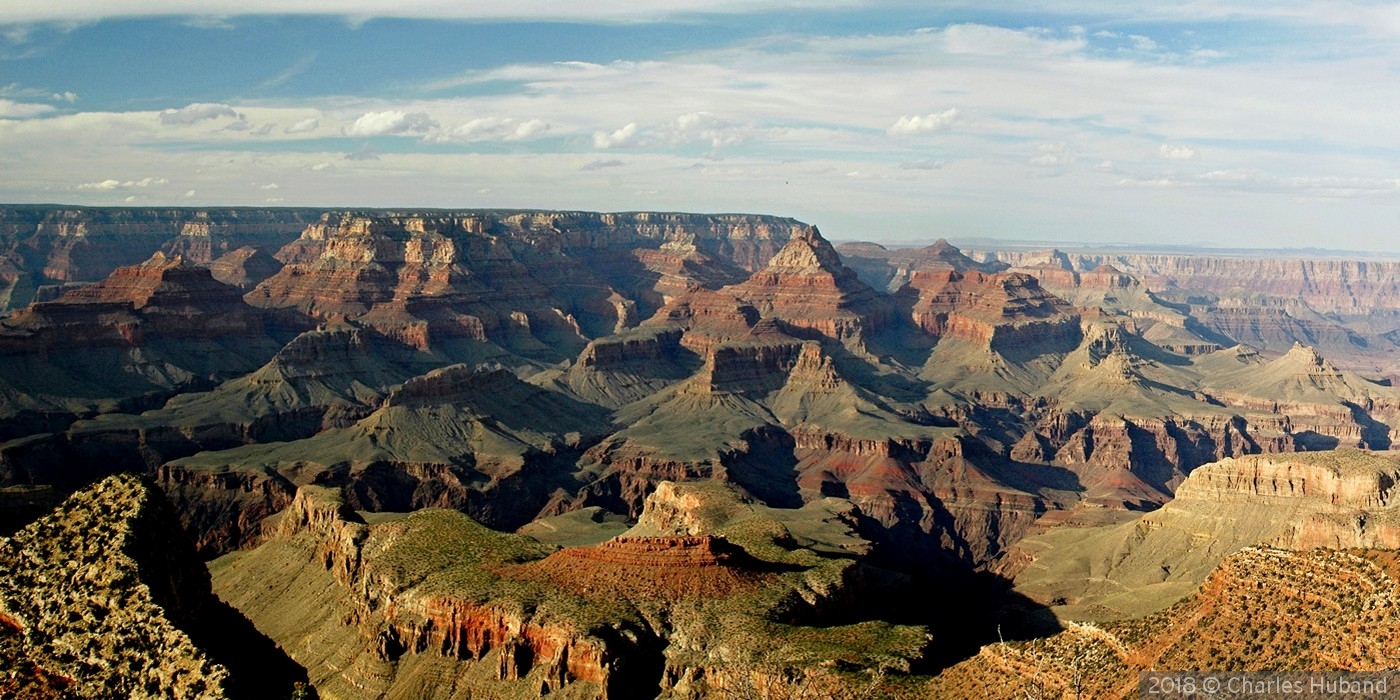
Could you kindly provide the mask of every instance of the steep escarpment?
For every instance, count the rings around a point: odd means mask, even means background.
[[[220,603],[211,594],[209,576],[196,559],[159,492],[129,474],[109,478],[71,497],[52,513],[0,542],[0,636],[18,643],[10,662],[62,691],[62,697],[105,698],[111,697],[196,698],[252,697],[290,693],[293,678],[286,677],[291,665],[272,651],[260,658],[258,640],[247,637],[240,623],[228,620]]]
[[[607,335],[647,317],[679,289],[729,282],[742,271],[759,268],[800,228],[795,221],[774,218],[726,215],[467,212],[442,214],[327,215],[277,256],[288,265],[248,294],[249,302],[262,307],[294,308],[326,320],[362,318],[382,331],[413,339],[422,347],[461,338],[492,341],[519,353],[559,359],[558,349],[574,355],[591,339]]]
[[[1112,618],[1154,611],[1192,591],[1223,558],[1244,546],[1265,545],[1295,549],[1313,548],[1394,547],[1400,544],[1400,512],[1394,490],[1400,471],[1393,454],[1341,450],[1329,452],[1250,456],[1223,460],[1197,468],[1177,489],[1176,498],[1161,509],[1124,524],[1102,528],[1054,530],[1022,541],[1007,558],[1008,573],[1015,573],[1018,590],[1035,599],[1061,606],[1064,615],[1093,619]]]
[[[273,250],[293,239],[318,213],[292,209],[167,209],[58,207],[9,205],[0,209],[0,254],[14,270],[14,275],[0,275],[7,284],[0,286],[10,302],[0,309],[20,309],[34,300],[34,289],[47,284],[96,281],[112,273],[116,268],[136,264],[159,251],[203,264],[239,247],[249,246]]]
[[[706,521],[717,529],[704,535],[629,534],[597,546],[556,551],[522,536],[491,532],[458,513],[429,510],[368,525],[329,490],[304,486],[288,510],[278,516],[259,548],[230,555],[212,564],[216,590],[305,665],[322,697],[364,697],[411,692],[428,677],[476,692],[525,697],[650,697],[668,690],[690,698],[746,667],[726,658],[732,650],[752,653],[761,647],[739,633],[741,625],[775,625],[797,640],[803,628],[779,623],[774,609],[810,608],[838,591],[850,561],[824,561],[807,551],[778,548],[773,538],[787,529],[711,488],[689,498],[700,512],[725,513]],[[914,654],[923,642],[920,630],[876,626],[842,631],[868,640],[872,655],[897,649]],[[662,587],[607,585],[638,578],[668,581]],[[729,599],[707,596],[724,580]]]
[[[1194,594],[1166,610],[1138,619],[1097,625],[1069,623],[1064,631],[1044,639],[987,645],[975,656],[943,672],[923,691],[932,697],[980,696],[998,698],[1071,696],[1113,698],[1139,698],[1140,672],[1159,669],[1228,669],[1233,673],[1255,671],[1276,674],[1281,670],[1385,671],[1394,666],[1390,655],[1400,639],[1396,621],[1400,595],[1395,582],[1400,571],[1393,550],[1324,550],[1294,551],[1249,546],[1223,559]]]
[[[1171,287],[1227,293],[1235,289],[1247,289],[1281,298],[1301,298],[1313,308],[1324,312],[1355,313],[1374,308],[1396,308],[1400,301],[1400,262],[1315,258],[1306,259],[1277,257],[1186,255],[1140,253],[1118,253],[1108,254],[1053,251],[1048,257],[1046,251],[989,251],[973,253],[973,257],[992,259],[1017,267],[1050,257],[1066,269],[1082,272],[1109,265],[1140,278],[1156,289]]]
[[[260,313],[242,302],[236,289],[213,280],[208,271],[158,253],[146,262],[116,270],[108,279],[70,292],[57,300],[33,304],[0,322],[0,413],[6,420],[0,439],[60,428],[80,416],[149,408],[182,391],[206,389],[222,380],[239,376],[267,361],[279,346]]]

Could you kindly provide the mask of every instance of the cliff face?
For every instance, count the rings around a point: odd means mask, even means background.
[[[918,296],[911,309],[912,320],[918,327],[937,337],[947,336],[986,346],[997,352],[1010,352],[1032,348],[1050,352],[1064,352],[1077,345],[1080,337],[1079,314],[1072,306],[1042,289],[1035,278],[1022,274],[1004,274],[990,275],[976,271],[964,272],[951,270],[921,270],[914,273],[908,285]]]
[[[1051,252],[988,251],[972,253],[973,257],[995,260],[1017,268],[1053,261],[1055,266],[1075,272],[1088,272],[1106,264],[1141,279],[1154,289],[1176,288],[1208,291],[1222,294],[1241,288],[1276,297],[1301,299],[1318,311],[1351,314],[1378,308],[1400,308],[1400,263],[1335,259],[1284,259],[1129,253],[1115,254],[1095,254]]]
[[[1024,540],[1007,559],[1007,573],[1015,573],[1018,589],[1035,599],[1060,605],[1066,615],[1084,618],[1117,618],[1157,610],[1192,591],[1225,556],[1245,546],[1260,545],[1300,549],[1322,546],[1335,548],[1392,547],[1400,543],[1400,514],[1394,490],[1400,473],[1395,454],[1343,450],[1289,455],[1256,455],[1226,459],[1199,467],[1178,487],[1176,498],[1161,509],[1121,525],[1090,529],[1053,531]]]
[[[290,506],[266,528],[267,538],[255,549],[214,562],[215,589],[305,664],[322,696],[353,698],[407,692],[429,668],[437,680],[475,693],[508,692],[525,697],[562,693],[567,697],[651,697],[666,690],[667,678],[700,682],[745,668],[723,657],[730,650],[749,651],[757,642],[728,627],[761,624],[779,609],[790,615],[838,600],[850,560],[825,560],[794,544],[784,524],[760,516],[719,487],[680,487],[665,484],[647,510],[685,513],[685,519],[709,530],[697,535],[630,533],[599,545],[554,551],[527,538],[488,531],[459,514],[432,510],[368,525],[330,490],[304,486]],[[918,631],[892,628],[894,637],[918,637]],[[872,641],[872,648],[889,646],[889,640]],[[798,518],[816,520],[806,509]]]
[[[82,208],[0,207],[0,256],[16,269],[18,278],[3,287],[10,300],[4,309],[20,309],[34,299],[32,290],[44,284],[96,281],[105,277],[118,267],[136,264],[159,251],[203,264],[241,246],[251,246],[274,250],[294,238],[317,213],[302,210]]]
[[[420,656],[452,662],[444,668],[462,684],[489,687],[493,681],[527,681],[541,694],[577,685],[575,697],[607,697],[615,652],[601,638],[561,621],[551,622],[545,611],[520,610],[478,597],[485,591],[466,589],[459,594],[424,582],[422,576],[454,559],[474,565],[494,551],[475,549],[474,542],[497,542],[520,555],[537,556],[541,548],[510,536],[495,534],[453,513],[424,514],[379,526],[369,527],[331,491],[304,487],[267,533],[268,541],[257,550],[216,568],[216,589],[261,628],[293,635],[278,640],[307,663],[313,684],[333,697],[368,697],[409,687],[416,681],[406,669]],[[289,589],[273,595],[245,590],[248,580],[264,577],[323,577],[340,592],[332,596],[337,609],[324,619],[306,615],[304,597],[313,591]],[[355,639],[354,648],[333,649],[330,656],[295,643],[296,639]],[[431,543],[437,537],[467,548],[437,552]],[[278,619],[290,610],[298,611],[292,620]],[[406,670],[396,677],[395,661]]]
[[[651,214],[513,213],[476,212],[444,215],[327,215],[277,256],[289,265],[248,294],[249,303],[265,307],[291,307],[326,319],[361,318],[384,331],[417,339],[421,347],[452,338],[488,339],[521,352],[549,354],[555,347],[577,352],[588,341],[636,323],[682,289],[732,281],[738,272],[762,265],[799,228],[795,221],[767,217]]]

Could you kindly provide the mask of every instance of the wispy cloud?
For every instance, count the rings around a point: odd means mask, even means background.
[[[123,190],[137,188],[146,188],[154,186],[166,185],[169,181],[163,178],[155,178],[148,177],[138,180],[119,181],[114,178],[96,182],[78,184],[75,189],[82,191],[104,191]]]
[[[266,89],[279,86],[303,73],[313,65],[317,59],[318,54],[313,52],[303,57],[283,70],[259,84],[258,89]]]
[[[203,121],[225,117],[239,119],[240,115],[229,104],[215,103],[193,103],[178,109],[169,109],[160,113],[160,122],[165,125],[190,125]]]
[[[284,131],[285,134],[300,134],[313,132],[319,128],[320,124],[319,119],[315,118],[308,118],[299,121],[287,127]]]
[[[950,128],[959,116],[959,112],[955,107],[940,112],[924,115],[902,116],[886,130],[890,135],[901,136],[940,131]]]

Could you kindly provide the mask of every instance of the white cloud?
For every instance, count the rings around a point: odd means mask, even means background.
[[[319,128],[321,122],[316,118],[309,118],[297,122],[283,130],[285,134],[299,134],[312,132]]]
[[[186,198],[192,198],[196,196],[196,191],[192,189],[186,191],[183,196]]]
[[[947,130],[957,120],[959,113],[958,108],[950,108],[944,111],[925,115],[902,116],[887,129],[887,133],[894,136],[901,136]]]
[[[229,105],[220,103],[193,103],[179,109],[167,109],[160,113],[160,122],[165,125],[190,125],[202,121],[226,117],[241,119],[240,115]]]
[[[281,188],[277,183],[269,183],[261,186],[259,189],[264,190],[276,190]]]
[[[1135,49],[1139,51],[1149,52],[1157,50],[1159,48],[1157,43],[1149,37],[1141,35],[1130,35],[1129,38],[1132,42]]]
[[[168,184],[168,179],[147,177],[140,180],[121,181],[114,179],[108,179],[97,182],[78,184],[75,189],[86,191],[108,191],[157,186]]]
[[[502,140],[510,141],[523,140],[550,131],[550,123],[540,119],[530,119],[523,122],[514,118],[485,117],[476,118],[438,135],[436,140],[445,141],[465,141]]]
[[[1198,153],[1195,149],[1184,145],[1162,144],[1159,148],[1158,153],[1159,157],[1166,160],[1179,161],[1192,160],[1196,158]]]
[[[18,102],[7,99],[0,99],[0,119],[24,119],[52,112],[55,108],[50,105]]]
[[[901,163],[899,168],[909,170],[937,170],[941,169],[946,165],[946,161],[942,159],[923,159],[921,160]]]
[[[1063,142],[1042,144],[1038,146],[1036,154],[1031,157],[1028,162],[1031,165],[1041,167],[1057,167],[1072,164],[1077,158],[1077,154]]]
[[[431,119],[427,113],[423,112],[406,113],[402,111],[367,112],[345,129],[345,135],[365,137],[384,135],[425,134],[437,128],[439,124]]]
[[[71,91],[66,91],[61,93],[56,92],[51,95],[51,99],[55,101],[62,101],[70,104],[75,103],[78,99],[78,95]]]
[[[625,146],[631,143],[637,135],[638,129],[636,122],[632,122],[610,133],[603,131],[595,132],[593,136],[593,145],[597,148],[604,149]]]
[[[539,119],[531,119],[518,125],[513,132],[505,137],[505,140],[522,140],[548,132],[551,126],[546,121]]]
[[[716,158],[722,149],[748,141],[759,135],[759,130],[750,125],[739,125],[708,111],[697,111],[682,115],[657,129],[652,140],[657,144],[674,147],[696,142],[707,143],[710,148],[710,155]]]

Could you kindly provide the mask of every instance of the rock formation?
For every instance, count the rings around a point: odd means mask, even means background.
[[[555,551],[524,537],[493,532],[454,512],[429,510],[368,525],[330,490],[304,486],[288,509],[274,518],[260,547],[213,563],[215,589],[307,666],[313,684],[325,695],[352,698],[411,692],[422,672],[472,692],[564,693],[566,697],[645,697],[678,687],[686,692],[732,677],[736,666],[723,660],[726,649],[753,650],[761,640],[744,638],[733,625],[775,624],[792,607],[818,609],[840,592],[850,560],[824,560],[809,550],[777,548],[774,537],[792,538],[780,522],[762,517],[722,491],[706,488],[650,510],[698,507],[716,531],[701,535],[631,535],[596,546]],[[872,629],[845,629],[871,645],[870,653],[888,652],[923,636],[918,629],[885,628],[892,638],[871,638]],[[673,500],[687,488],[667,486],[660,498]],[[788,636],[809,629],[793,625]]]
[[[1400,506],[1393,489],[1400,477],[1400,463],[1394,454],[1343,450],[1289,455],[1261,455],[1227,459],[1197,468],[1177,489],[1176,498],[1161,509],[1120,525],[1083,529],[1059,529],[1021,541],[1006,559],[1006,573],[1015,573],[1018,590],[1036,600],[1061,606],[1061,614],[1088,619],[1112,619],[1155,611],[1192,591],[1227,556],[1245,546],[1263,545],[1293,549],[1328,548],[1394,548],[1400,545]]]
[[[927,697],[968,697],[1012,698],[1070,696],[1105,698],[1139,698],[1140,671],[1174,669],[1227,669],[1232,673],[1263,672],[1273,679],[1282,670],[1383,672],[1393,668],[1393,651],[1400,642],[1400,590],[1395,586],[1400,570],[1393,550],[1325,550],[1293,551],[1249,546],[1225,558],[1192,596],[1161,612],[1139,619],[1098,625],[1069,623],[1064,631],[1044,639],[987,645],[971,658],[943,672],[922,690]],[[1394,684],[1394,672],[1376,674]]]
[[[260,641],[246,635],[245,622],[227,620],[226,608],[211,595],[210,576],[196,559],[160,493],[133,475],[112,476],[66,500],[58,509],[7,538],[0,538],[0,660],[11,673],[0,684],[7,693],[27,688],[44,697],[43,686],[55,692],[51,697],[246,698],[289,694],[293,682],[283,677],[291,664],[273,650],[259,658]]]

